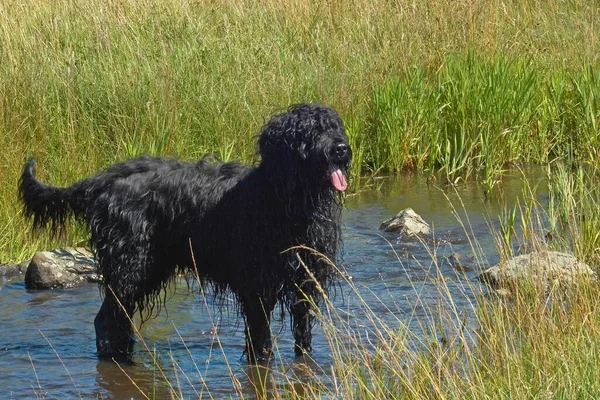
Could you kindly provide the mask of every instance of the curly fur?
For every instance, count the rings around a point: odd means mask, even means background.
[[[336,112],[330,108],[314,104],[299,104],[272,118],[263,128],[259,138],[260,163],[254,167],[235,162],[225,163],[206,157],[196,163],[149,157],[141,157],[113,165],[96,175],[64,188],[55,187],[39,182],[35,177],[35,161],[31,158],[25,165],[18,187],[26,215],[32,217],[35,227],[60,231],[71,216],[87,223],[90,231],[90,245],[94,250],[103,279],[104,300],[95,320],[97,349],[99,356],[130,360],[133,348],[133,329],[127,317],[138,311],[145,319],[164,304],[163,290],[180,273],[197,276],[202,284],[208,284],[218,293],[233,293],[237,297],[246,325],[246,350],[250,361],[267,358],[271,352],[270,317],[277,301],[290,313],[296,354],[311,350],[312,304],[319,304],[320,296],[317,284],[326,289],[335,274],[322,255],[334,261],[341,245],[340,226],[342,192],[347,186],[345,177],[351,161],[351,151],[341,120]],[[301,262],[307,265],[316,282],[307,273]],[[300,246],[316,250],[321,256]]]

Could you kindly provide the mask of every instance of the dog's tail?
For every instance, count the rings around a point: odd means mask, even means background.
[[[25,216],[33,219],[34,228],[39,228],[50,226],[51,230],[55,233],[62,230],[70,216],[74,216],[78,218],[82,217],[85,213],[86,206],[85,189],[83,181],[66,188],[57,187],[45,184],[37,180],[35,176],[35,167],[36,163],[34,158],[30,158],[25,165],[19,183],[19,197],[23,204]]]

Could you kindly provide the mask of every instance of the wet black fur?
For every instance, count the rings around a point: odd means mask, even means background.
[[[196,269],[202,284],[208,284],[218,293],[233,293],[237,298],[246,323],[246,349],[250,361],[267,358],[271,352],[270,317],[277,301],[290,313],[296,354],[311,350],[311,303],[321,299],[318,287],[310,278],[299,259],[304,261],[322,288],[327,288],[335,274],[334,269],[320,256],[294,246],[308,246],[334,261],[341,244],[340,230],[341,196],[332,186],[331,173],[338,168],[347,173],[351,159],[351,152],[341,119],[331,108],[310,104],[301,104],[273,117],[263,128],[259,138],[260,163],[254,167],[235,162],[222,163],[208,156],[196,163],[149,157],[141,157],[113,165],[96,175],[64,188],[55,187],[39,182],[35,177],[35,161],[31,158],[24,167],[19,188],[26,215],[33,217],[34,225],[60,231],[71,216],[86,222],[90,231],[90,245],[94,250],[103,279],[104,301],[95,319],[98,355],[130,360],[134,341],[133,329],[124,311],[130,316],[137,312],[147,317],[165,301],[161,292],[180,273],[196,277]]]

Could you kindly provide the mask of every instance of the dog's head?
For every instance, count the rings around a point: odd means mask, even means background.
[[[285,112],[275,116],[264,126],[259,139],[259,150],[262,158],[261,165],[277,179],[289,179],[307,185],[318,185],[342,192],[348,188],[347,177],[351,162],[352,153],[341,118],[333,109],[316,104],[299,104],[291,107]]]

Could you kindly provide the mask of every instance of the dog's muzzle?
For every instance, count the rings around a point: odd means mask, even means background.
[[[345,143],[337,143],[332,149],[330,154],[331,160],[334,165],[342,165],[346,166],[349,164],[351,156],[351,151],[349,146]],[[335,189],[341,192],[345,191],[347,189],[348,185],[344,172],[339,168],[335,168],[331,174],[331,182]]]

